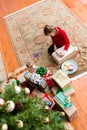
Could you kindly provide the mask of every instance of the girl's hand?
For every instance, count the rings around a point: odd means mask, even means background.
[[[55,47],[54,45],[54,51],[58,50],[57,49],[56,45]]]

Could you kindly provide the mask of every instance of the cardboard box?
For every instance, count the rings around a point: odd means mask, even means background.
[[[70,86],[66,87],[63,91],[64,95],[66,96],[70,96],[74,94],[75,92],[75,91],[72,86]]]
[[[70,96],[74,94],[75,92],[75,91],[72,86],[70,86],[66,87],[63,91],[64,95],[66,96]],[[51,88],[51,90],[55,96],[57,94],[59,89],[58,86],[55,86]]]
[[[65,113],[67,118],[68,118],[69,121],[71,121],[75,118],[76,118],[78,114],[77,113],[77,109],[73,104],[72,106],[64,110]]]

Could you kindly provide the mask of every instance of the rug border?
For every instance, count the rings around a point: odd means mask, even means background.
[[[47,1],[45,0],[40,0],[32,4],[20,9],[16,11],[5,16],[2,18],[4,19],[12,15],[20,12],[21,11],[33,6],[44,1]]]
[[[70,78],[72,81],[82,78],[82,77],[87,75],[87,71],[85,72],[84,72],[78,75],[71,78]]]

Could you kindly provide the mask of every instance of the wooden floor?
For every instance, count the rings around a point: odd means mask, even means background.
[[[8,35],[3,19],[3,17],[11,13],[29,5],[36,2],[36,1],[40,1],[38,0],[0,0],[0,50],[2,54],[6,71],[8,73],[15,70],[15,69],[19,67],[19,65],[17,61],[11,45],[11,42]],[[78,117],[71,122],[75,129],[76,130],[87,130],[87,98],[87,75],[83,77],[80,79],[76,79],[78,80],[73,81],[72,86],[73,86],[75,90],[75,94],[72,96],[72,100],[76,107],[77,107],[78,111]],[[70,9],[76,16],[77,17],[81,20],[81,22],[87,26],[87,0],[62,0]]]

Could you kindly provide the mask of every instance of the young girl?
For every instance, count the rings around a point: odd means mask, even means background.
[[[54,27],[51,25],[45,25],[44,28],[44,34],[47,36],[51,36],[52,41],[52,45],[48,48],[48,53],[52,54],[57,48],[60,48],[64,46],[64,48],[61,53],[60,51],[58,55],[61,56],[59,57],[64,56],[64,54],[68,49],[70,45],[70,42],[68,37],[65,31],[59,27]]]

